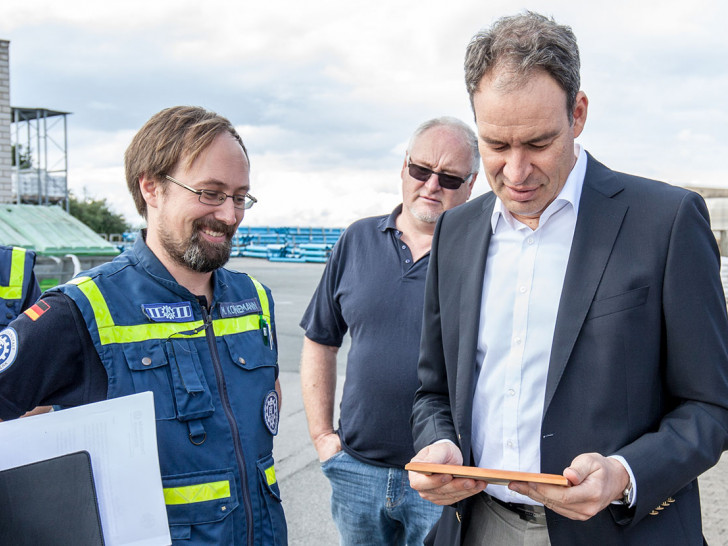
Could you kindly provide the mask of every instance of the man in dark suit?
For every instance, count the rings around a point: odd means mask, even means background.
[[[658,182],[611,171],[574,142],[585,126],[589,100],[579,88],[579,52],[572,30],[533,12],[501,19],[474,37],[466,56],[466,81],[475,115],[484,170],[493,191],[442,215],[435,231],[428,274],[419,367],[420,388],[415,398],[412,422],[418,461],[565,475],[572,487],[516,482],[497,487],[467,478],[410,473],[411,484],[424,498],[447,506],[426,544],[703,544],[697,476],[714,464],[728,445],[728,321],[719,275],[719,256],[703,200],[692,192]]]

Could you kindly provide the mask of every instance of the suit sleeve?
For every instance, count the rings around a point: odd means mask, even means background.
[[[438,248],[442,223],[445,218],[446,213],[439,219],[433,236],[426,283],[423,320],[418,367],[418,377],[420,385],[415,395],[411,420],[415,451],[416,452],[440,439],[448,439],[459,445],[451,413],[449,386],[443,346],[443,332],[439,305],[440,269]]]
[[[639,486],[634,521],[638,521],[668,497],[689,484],[700,474],[715,464],[728,445],[728,321],[725,302],[719,274],[720,262],[716,242],[710,228],[708,213],[703,200],[694,193],[689,193],[683,199],[677,211],[671,231],[665,268],[662,298],[663,306],[663,379],[666,411],[656,431],[643,435],[617,452],[629,462]]]

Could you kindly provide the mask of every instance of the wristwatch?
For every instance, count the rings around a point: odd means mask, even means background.
[[[630,482],[623,492],[622,497],[620,501],[622,505],[629,506],[632,504],[633,498],[633,486],[630,480]]]

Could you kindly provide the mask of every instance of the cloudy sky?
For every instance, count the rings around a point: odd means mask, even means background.
[[[656,0],[595,2],[479,0],[300,1],[138,0],[98,2],[74,0],[1,0],[0,5],[0,39],[10,40],[11,105],[69,111],[69,187],[78,195],[105,198],[134,224],[140,223],[124,185],[122,155],[136,130],[155,112],[176,104],[201,105],[225,115],[236,125],[251,152],[253,193],[260,201],[243,220],[250,225],[345,226],[359,217],[389,212],[399,200],[399,172],[410,133],[422,120],[448,114],[472,122],[462,74],[463,52],[472,35],[498,17],[532,8],[574,28],[582,54],[582,87],[590,100],[588,123],[580,141],[600,160],[613,168],[681,185],[727,186],[725,130],[728,125],[728,4],[723,0]],[[476,182],[475,195],[488,190],[484,176]]]

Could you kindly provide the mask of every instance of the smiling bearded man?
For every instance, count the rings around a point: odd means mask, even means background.
[[[41,404],[78,405],[150,390],[154,395],[159,459],[172,543],[187,545],[286,545],[287,533],[272,456],[273,436],[277,434],[280,402],[276,340],[272,297],[268,289],[248,275],[221,268],[230,257],[231,240],[247,210],[257,201],[249,192],[249,160],[242,140],[228,120],[200,107],[175,107],[158,113],[137,133],[125,154],[127,182],[138,211],[148,221],[131,250],[45,293],[32,314],[23,314],[0,333],[0,342],[13,341],[15,352],[0,357],[0,419],[9,419]]]

